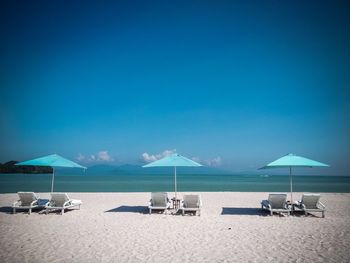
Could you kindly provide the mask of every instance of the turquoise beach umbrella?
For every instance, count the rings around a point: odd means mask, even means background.
[[[260,169],[281,168],[289,167],[290,175],[290,186],[291,198],[291,202],[293,202],[292,193],[292,167],[308,168],[317,167],[329,167],[329,165],[316,161],[290,153],[272,162],[261,168]]]
[[[144,168],[155,167],[174,167],[175,183],[175,198],[177,198],[177,181],[176,177],[177,175],[176,171],[176,167],[197,167],[202,166],[202,165],[179,154],[175,153],[175,154],[170,155],[163,158],[143,166]]]
[[[57,167],[78,168],[86,169],[86,167],[80,165],[74,162],[64,158],[56,154],[51,154],[53,155],[50,155],[34,159],[22,162],[16,164],[14,165],[25,166],[49,166],[53,168],[52,178],[51,191],[52,192],[53,192],[54,182],[54,168]]]

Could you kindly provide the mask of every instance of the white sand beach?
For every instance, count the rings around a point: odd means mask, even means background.
[[[71,210],[62,215],[58,213],[45,214],[34,212],[30,215],[21,211],[13,216],[10,206],[17,198],[17,194],[0,194],[0,227],[1,231],[0,244],[0,262],[350,262],[350,194],[322,194],[321,200],[326,206],[327,210],[325,219],[312,216],[270,216],[260,210],[260,200],[267,198],[268,193],[222,192],[206,192],[201,194],[203,205],[201,216],[180,215],[148,214],[147,205],[151,193],[69,193],[71,198],[81,199],[83,203],[81,210]],[[39,193],[40,198],[49,198],[49,193]],[[295,198],[300,198],[302,193],[295,193]]]

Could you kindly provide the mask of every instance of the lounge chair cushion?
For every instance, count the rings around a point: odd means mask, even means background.
[[[165,208],[169,207],[170,203],[169,199],[168,198],[167,193],[152,193],[149,207],[156,208]]]
[[[19,200],[13,203],[12,207],[13,209],[13,213],[16,213],[16,209],[28,209],[30,214],[32,209],[37,208],[42,208],[50,201],[46,199],[39,199],[37,195],[33,192],[18,192]]]
[[[18,192],[18,195],[20,199],[21,204],[19,205],[22,206],[31,206],[34,201],[38,201],[39,198],[37,196],[34,192]]]
[[[291,209],[290,211],[290,207],[287,205],[286,198],[287,200],[287,195],[285,194],[269,194],[268,200],[262,200],[261,203],[262,209],[266,209],[269,210],[271,215],[274,213],[272,212],[287,212],[289,216]]]
[[[70,199],[66,193],[51,193],[51,198],[50,202],[46,205],[46,212],[50,212],[48,211],[53,210],[61,209],[63,215],[64,209],[69,208],[76,207],[74,206],[79,206],[79,209],[82,202],[81,200],[74,199]]]
[[[322,212],[324,218],[325,207],[326,206],[319,201],[320,197],[320,195],[318,194],[303,194],[302,198],[300,201],[296,201],[293,206],[295,208],[293,209],[298,209],[304,211],[306,212],[304,213],[311,212]]]
[[[200,207],[200,196],[198,195],[185,195],[184,197],[183,204],[183,208],[188,208],[188,209],[192,208],[196,209]]]

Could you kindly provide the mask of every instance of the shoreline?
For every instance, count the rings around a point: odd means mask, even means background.
[[[125,193],[130,192],[139,192],[174,191],[174,177],[157,175],[147,176],[125,176],[91,176],[87,177],[77,176],[55,176],[55,180],[54,191],[59,192],[63,191],[70,192],[121,192]],[[195,175],[191,176],[185,175],[179,175],[178,180],[178,190],[185,192],[274,192],[290,192],[290,179],[286,176],[261,177],[257,176],[232,176],[212,175],[208,176],[200,175]],[[293,189],[298,192],[313,192],[350,193],[350,177],[314,176],[296,176],[293,181]],[[22,191],[47,192],[51,190],[51,182],[52,176],[44,175],[6,175],[0,177],[0,193],[14,193]]]
[[[326,206],[326,218],[310,216],[271,216],[260,210],[260,201],[267,198],[268,192],[198,192],[201,196],[203,204],[201,216],[153,214],[149,216],[147,207],[151,192],[113,193],[68,193],[71,198],[82,200],[81,210],[71,210],[62,215],[53,212],[47,215],[34,212],[30,215],[20,212],[14,215],[9,208],[17,198],[17,194],[0,194],[0,229],[2,234],[0,238],[0,256],[3,262],[79,262],[83,261],[92,262],[231,262],[237,261],[280,262],[318,262],[322,261],[341,262],[348,262],[350,258],[348,252],[350,248],[350,193],[321,193],[321,200]],[[49,198],[49,193],[37,193],[42,198]],[[293,193],[294,200],[299,199],[302,193]],[[169,198],[173,197],[174,192],[168,192]],[[187,193],[179,192],[180,197]]]

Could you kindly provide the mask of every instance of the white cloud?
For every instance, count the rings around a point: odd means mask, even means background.
[[[82,154],[80,152],[76,158],[78,161],[82,161],[85,160],[85,156]]]
[[[148,163],[151,162],[158,160],[162,158],[170,155],[176,153],[176,149],[172,149],[174,150],[166,150],[161,153],[157,154],[150,154],[146,152],[141,155],[141,158],[143,161]]]
[[[108,151],[103,150],[105,151],[100,151],[95,154],[91,154],[89,157],[85,157],[82,153],[79,153],[76,159],[80,161],[93,162],[111,162],[115,160],[108,152]]]
[[[193,161],[201,163],[207,166],[213,167],[217,167],[221,166],[222,162],[222,158],[219,156],[216,157],[211,159],[202,159],[199,157],[193,157],[191,158]]]
[[[142,154],[142,160],[146,162],[152,162],[157,160],[156,156],[155,155],[151,155],[146,152]]]
[[[218,156],[212,159],[207,161],[208,165],[209,166],[216,167],[221,166],[222,162],[222,160],[220,156]]]
[[[110,162],[114,160],[114,158],[112,158],[108,152],[109,151],[101,151],[99,152],[98,152],[97,156],[97,160],[102,161]]]

